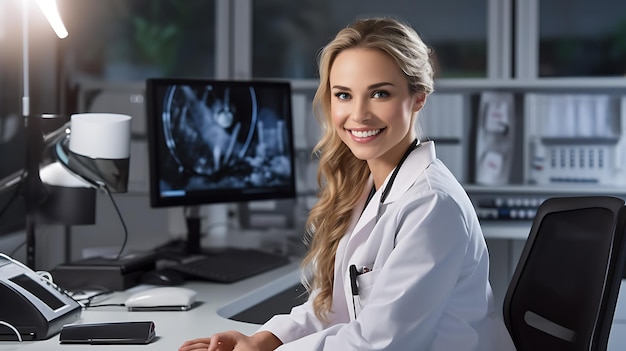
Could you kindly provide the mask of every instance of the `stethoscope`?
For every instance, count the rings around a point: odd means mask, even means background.
[[[421,146],[421,143],[416,138],[405,152],[392,172],[388,182],[384,188],[380,198],[375,219],[375,223],[377,223],[380,217],[383,204],[390,192],[396,177],[401,167],[411,152]],[[352,264],[349,268],[349,273],[355,319],[360,311],[359,291],[357,281],[358,276],[369,271],[369,269],[365,267],[359,270],[356,265]],[[373,186],[369,194],[364,207],[365,208],[376,192],[375,186]]]

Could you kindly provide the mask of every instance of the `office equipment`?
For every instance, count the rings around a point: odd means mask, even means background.
[[[295,198],[295,161],[292,132],[291,90],[289,82],[251,81],[226,81],[199,79],[154,78],[146,80],[146,102],[150,173],[150,199],[152,207],[180,206],[187,208],[187,233],[185,254],[201,254],[199,205],[219,203],[241,203],[259,200],[271,200]],[[238,266],[246,264],[250,272],[259,272],[259,268],[267,267],[266,261],[269,254],[255,253],[247,250],[235,257],[232,250],[223,258],[229,260],[240,259]],[[271,265],[285,264],[287,260],[276,257]],[[227,265],[205,267],[214,269],[232,269]],[[236,279],[215,277],[222,280]],[[255,258],[263,259],[256,263]]]
[[[70,323],[78,319],[81,314],[81,306],[63,291],[31,270],[20,264],[5,257],[0,257],[0,320],[9,325],[0,325],[0,340],[40,340],[49,338],[59,332],[64,324]]]
[[[480,97],[480,104],[476,130],[476,183],[490,185],[498,185],[507,184],[510,180],[513,161],[515,154],[516,121],[517,119],[513,92],[483,92]]]
[[[290,198],[295,197],[295,183],[293,155],[291,95],[290,85],[286,82],[193,80],[164,78],[147,80],[146,103],[150,161],[150,193],[151,205],[155,207],[172,206],[189,206],[202,204]]]
[[[191,289],[180,287],[159,287],[137,292],[131,295],[124,303],[129,311],[185,311],[191,309],[196,300],[197,291]]]
[[[59,119],[54,115],[45,115],[29,118],[27,131],[28,145],[25,168],[11,177],[0,179],[0,191],[4,191],[20,186],[20,193],[25,200],[27,229],[27,266],[35,267],[35,223],[74,224],[92,224],[95,216],[95,196],[94,189],[102,190],[108,194],[112,192],[126,192],[127,188],[130,153],[130,116],[118,114],[97,113],[73,114],[68,121],[46,134],[43,128],[49,120]],[[79,203],[71,203],[72,209],[66,203],[60,204],[55,201],[63,201],[71,198]]]
[[[224,251],[213,253],[205,253],[204,255],[192,257],[179,264],[169,267],[180,272],[188,279],[195,279],[226,283],[232,283],[264,272],[290,263],[288,258],[258,250],[244,249],[228,249]]]
[[[507,291],[504,302],[504,321],[518,350],[606,350],[622,276],[626,254],[626,212],[623,199],[608,196],[553,197],[542,203],[533,222],[530,233]]]
[[[156,266],[156,255],[152,252],[144,252],[142,253],[131,253],[120,256],[104,257],[101,256],[88,258],[62,264],[54,268],[51,272],[57,284],[65,289],[70,291],[96,289],[100,290],[123,291],[140,283],[140,278],[144,273],[154,270]]]
[[[621,198],[626,198],[626,192],[622,189],[608,186],[586,185],[580,185],[574,188],[561,185],[516,185],[496,186],[464,185],[465,189],[473,203],[479,218],[483,224],[492,223],[509,224],[513,226],[517,223],[526,225],[523,235],[524,240],[528,235],[530,226],[539,206],[547,199],[552,197],[601,195],[608,196],[615,196]]]
[[[156,336],[155,325],[153,321],[138,321],[136,322],[119,322],[103,323],[85,324],[67,325],[62,328],[60,335],[60,344],[90,344],[94,345],[109,344],[147,344],[153,341]]]
[[[524,181],[528,184],[574,184],[578,185],[591,184],[621,186],[626,184],[623,167],[626,157],[623,151],[626,146],[626,97],[615,94],[584,94],[528,93],[525,98],[525,168]]]

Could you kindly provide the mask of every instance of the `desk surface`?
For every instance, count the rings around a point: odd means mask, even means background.
[[[203,282],[189,282],[184,286],[198,291],[197,300],[200,304],[188,311],[144,312],[129,312],[123,307],[109,307],[89,308],[83,311],[79,320],[74,323],[79,324],[128,321],[154,321],[157,338],[151,344],[145,345],[65,345],[59,343],[59,333],[47,340],[18,342],[0,341],[0,350],[79,350],[83,349],[96,350],[176,350],[186,340],[210,335],[216,332],[228,330],[237,330],[247,334],[255,333],[259,325],[234,321],[224,317],[234,314],[247,307],[246,304],[263,301],[265,295],[277,292],[293,283],[297,282],[298,261],[260,275],[231,284],[222,284]],[[97,303],[121,303],[133,292],[153,287],[154,286],[141,285],[124,292],[117,292]]]
[[[176,350],[186,340],[209,335],[226,330],[237,330],[247,334],[253,334],[260,325],[234,321],[223,316],[234,315],[252,305],[298,282],[298,262],[294,263],[254,277],[232,284],[222,284],[203,282],[190,282],[184,285],[199,292],[197,299],[201,304],[188,311],[148,312],[129,312],[123,307],[107,307],[93,308],[83,311],[80,319],[74,323],[78,324],[129,321],[155,321],[157,339],[148,345],[63,345],[59,343],[59,333],[47,340],[18,342],[0,341],[0,351],[9,350],[27,351],[32,350],[155,350]],[[624,350],[626,343],[626,280],[623,280],[616,308],[613,326],[610,337],[608,350]],[[121,303],[131,294],[139,290],[151,288],[152,286],[141,285],[124,292],[115,293],[99,303]]]

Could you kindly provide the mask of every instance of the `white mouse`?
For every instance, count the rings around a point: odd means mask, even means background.
[[[180,287],[159,287],[137,292],[133,294],[124,302],[129,311],[138,311],[157,310],[161,311],[166,310],[170,310],[185,311],[190,309],[196,300],[197,291],[191,289]]]

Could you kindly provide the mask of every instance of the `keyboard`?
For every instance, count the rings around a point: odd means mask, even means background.
[[[290,262],[288,258],[258,250],[248,249],[230,249],[222,252],[201,255],[190,258],[169,268],[179,272],[187,279],[203,280],[224,283],[232,283],[285,265]]]

